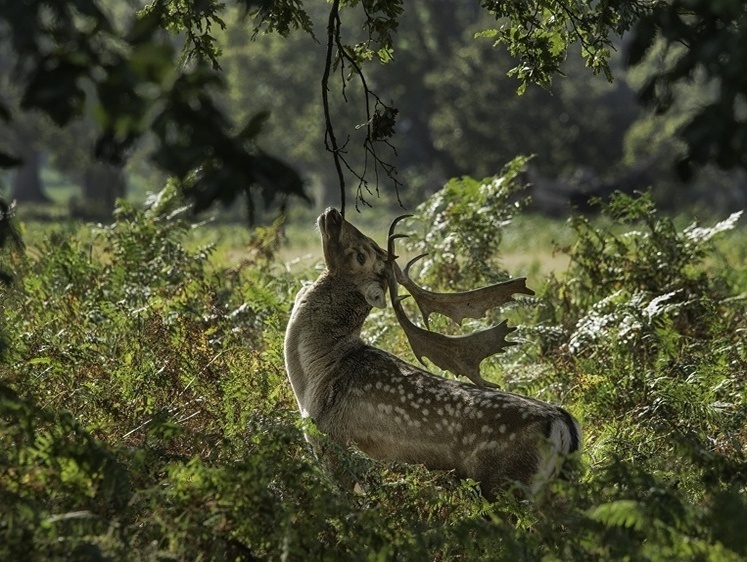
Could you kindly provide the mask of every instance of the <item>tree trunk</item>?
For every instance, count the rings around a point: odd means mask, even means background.
[[[88,213],[103,216],[110,216],[115,207],[116,199],[124,197],[126,190],[126,182],[121,168],[98,162],[94,162],[85,172],[83,180],[83,197],[84,205]]]
[[[48,203],[50,200],[44,191],[40,176],[40,169],[42,157],[41,153],[37,149],[30,148],[23,151],[23,164],[16,169],[16,173],[12,183],[11,199],[15,199],[20,202]]]

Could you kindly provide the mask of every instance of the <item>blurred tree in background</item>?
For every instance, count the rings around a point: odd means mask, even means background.
[[[115,3],[100,3],[93,0],[62,2],[4,0],[0,5],[0,40],[14,56],[5,75],[17,91],[17,100],[11,99],[13,92],[4,95],[0,115],[12,128],[18,112],[42,114],[54,126],[68,129],[68,134],[82,139],[78,146],[89,144],[95,158],[104,164],[92,164],[82,172],[84,193],[96,191],[94,185],[104,185],[115,194],[122,191],[118,168],[125,164],[131,151],[146,135],[154,139],[151,162],[177,181],[197,212],[217,202],[232,203],[243,192],[251,215],[257,195],[267,203],[279,195],[304,195],[302,181],[294,169],[259,148],[256,141],[264,115],[254,115],[240,127],[217,105],[216,94],[225,88],[222,77],[209,65],[216,53],[209,35],[213,26],[223,25],[217,13],[221,6],[214,2],[178,3],[158,1],[135,13],[109,10]],[[30,166],[36,153],[5,138],[1,164],[5,167],[23,165],[25,155]],[[174,27],[185,32],[187,38],[181,58],[174,39],[163,30]],[[78,135],[71,128],[90,121],[93,133]],[[38,152],[41,138],[24,141]],[[245,2],[244,9],[257,7],[250,2]]]

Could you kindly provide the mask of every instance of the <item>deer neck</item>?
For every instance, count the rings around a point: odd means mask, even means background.
[[[332,276],[325,272],[315,283],[298,294],[286,333],[285,344],[286,368],[302,414],[314,417],[315,401],[330,379],[334,364],[351,351],[363,345],[360,335],[362,326],[371,309],[354,283]]]
[[[362,326],[372,307],[367,302],[353,282],[333,276],[325,272],[304,294],[300,302],[295,303],[299,310],[299,316],[306,317],[302,327],[309,329],[319,340],[327,340],[331,343],[343,344],[350,340],[359,341]]]

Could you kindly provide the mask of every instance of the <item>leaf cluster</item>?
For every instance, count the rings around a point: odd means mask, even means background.
[[[501,23],[500,27],[480,32],[479,36],[495,38],[497,44],[505,45],[519,63],[508,72],[520,81],[519,93],[523,93],[531,82],[549,88],[554,76],[562,74],[561,67],[568,55],[569,46],[577,42],[581,45],[581,52],[586,64],[595,74],[602,73],[611,81],[612,77],[609,61],[614,35],[622,36],[646,10],[647,2],[603,2],[599,3],[571,2],[565,0],[549,1],[526,0],[518,2],[484,1],[480,4]]]
[[[633,307],[653,319],[656,315],[684,307],[679,313],[684,314],[686,309],[692,309],[683,320],[683,327],[697,331],[711,325],[714,318],[703,316],[709,306],[731,296],[735,280],[727,274],[713,275],[703,266],[706,259],[719,259],[712,244],[719,235],[734,228],[741,215],[740,211],[712,227],[701,227],[694,223],[680,230],[672,218],[658,215],[649,194],[638,197],[616,194],[602,212],[612,219],[612,224],[629,226],[618,233],[612,227],[602,229],[595,227],[590,219],[583,217],[573,217],[569,224],[575,230],[577,241],[567,250],[572,261],[568,272],[569,279],[558,288],[565,308],[563,315],[566,321],[573,322],[579,312],[586,312],[590,306],[601,306],[609,300],[631,298]]]
[[[420,254],[428,254],[423,262],[421,274],[423,278],[444,287],[471,286],[505,280],[508,276],[498,262],[502,233],[515,213],[519,211],[528,199],[520,194],[526,187],[523,176],[529,157],[517,157],[505,166],[499,175],[479,181],[466,177],[452,179],[440,190],[416,209],[416,215],[423,225],[423,236],[419,237],[408,245],[408,250]]]
[[[268,32],[275,32],[286,38],[294,30],[300,30],[313,35],[313,21],[304,9],[302,0],[281,0],[273,1],[266,0],[257,2],[259,5],[255,17],[255,34],[261,31]]]
[[[266,381],[278,372],[259,357],[280,357],[280,338],[262,344],[266,327],[275,323],[281,307],[272,287],[283,283],[260,273],[248,281],[239,270],[216,277],[208,265],[211,247],[187,249],[186,243],[194,228],[181,217],[186,210],[172,187],[153,199],[145,211],[121,202],[112,225],[97,228],[83,236],[68,228],[57,232],[32,253],[10,255],[17,276],[14,285],[3,289],[3,330],[10,335],[9,350],[0,369],[0,440],[4,444],[0,464],[2,558],[40,559],[128,557],[133,547],[141,558],[183,557],[205,548],[236,553],[245,552],[228,537],[214,541],[223,503],[204,511],[205,499],[190,505],[195,483],[190,475],[199,472],[202,493],[220,495],[214,486],[240,481],[218,477],[214,466],[218,460],[233,468],[239,450],[248,455],[241,489],[269,496],[266,456],[251,456],[247,422],[253,411],[242,408],[249,393],[258,393],[270,413],[284,398],[281,393],[273,398]],[[205,517],[214,517],[210,531],[194,533]],[[290,421],[284,427],[288,436],[300,434]]]
[[[185,39],[183,49],[183,58],[186,62],[191,59],[208,60],[212,66],[214,70],[220,70],[219,58],[222,53],[215,37],[211,34],[214,24],[218,29],[225,30],[226,24],[219,14],[225,4],[212,0],[203,1],[185,0],[179,0],[166,3],[157,2],[143,8],[140,13],[140,17],[151,15],[164,22],[166,28],[176,33],[185,32]]]

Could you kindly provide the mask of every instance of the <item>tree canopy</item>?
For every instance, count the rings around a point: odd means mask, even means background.
[[[232,97],[222,66],[231,64],[230,34],[245,33],[264,42],[297,40],[299,33],[325,47],[322,60],[312,59],[302,76],[321,89],[311,102],[321,113],[325,128],[318,144],[331,154],[343,208],[352,180],[356,204],[387,181],[400,198],[400,187],[411,178],[398,175],[397,150],[397,134],[426,126],[433,142],[427,150],[443,161],[443,176],[459,169],[459,160],[476,155],[469,142],[450,141],[461,113],[479,109],[480,90],[488,84],[503,83],[501,104],[513,104],[513,92],[542,97],[532,84],[548,89],[559,74],[579,71],[575,60],[612,81],[616,72],[613,54],[619,48],[624,51],[623,66],[646,67],[637,97],[663,115],[674,110],[692,82],[701,84],[707,96],[680,119],[675,131],[685,146],[677,165],[681,177],[690,177],[695,166],[714,163],[723,168],[747,167],[747,101],[747,34],[745,22],[746,7],[738,0],[693,0],[614,2],[584,2],[525,0],[513,2],[482,1],[479,6],[463,7],[448,0],[427,3],[396,0],[334,0],[326,5],[295,0],[239,0],[226,4],[211,0],[158,0],[128,14],[112,2],[80,0],[62,2],[2,0],[0,4],[0,39],[13,56],[3,65],[17,92],[17,100],[0,100],[0,117],[8,127],[18,121],[17,110],[34,110],[62,127],[87,117],[92,124],[94,157],[119,167],[144,138],[154,138],[150,158],[167,176],[173,177],[198,211],[246,193],[250,213],[258,200],[268,203],[290,195],[307,196],[297,165],[263,151],[262,132],[269,116],[260,108],[243,112],[240,123],[219,99]],[[410,71],[406,88],[431,90],[420,108],[411,102],[398,103],[398,84],[386,74],[400,58]],[[426,124],[431,99],[462,95],[460,104]],[[453,82],[427,71],[440,58],[450,60],[459,79]],[[0,154],[2,167],[18,166],[25,155],[6,143]],[[610,115],[597,114],[574,128],[593,131],[614,121]],[[544,98],[544,111],[564,114],[563,106],[570,98]],[[500,137],[478,128],[464,133],[466,139],[484,139],[492,143]],[[530,115],[524,134],[531,135],[531,119],[547,119],[540,114]],[[561,135],[558,145],[566,151],[569,143]],[[491,53],[487,41],[500,48]],[[228,44],[218,39],[229,33]]]

